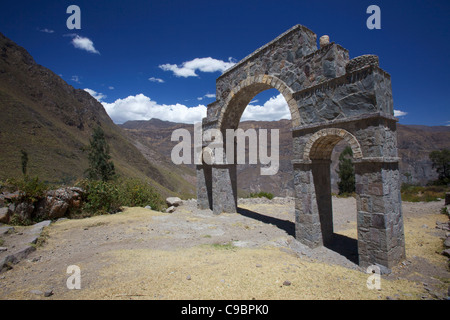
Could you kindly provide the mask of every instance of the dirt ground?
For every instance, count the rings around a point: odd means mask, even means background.
[[[292,199],[260,200],[240,200],[239,213],[214,216],[210,210],[197,210],[194,201],[186,201],[173,213],[163,213],[141,208],[127,208],[120,213],[77,220],[58,221],[45,228],[34,252],[11,269],[0,274],[0,299],[278,299],[446,299],[450,282],[448,259],[442,255],[444,231],[436,228],[436,223],[446,222],[449,218],[439,212],[444,205],[443,201],[426,203],[403,203],[407,260],[393,269],[391,274],[382,276],[379,289],[368,289],[367,282],[369,275],[357,265],[356,228],[356,204],[353,198],[333,198],[335,245],[329,248],[310,249],[294,239],[294,211]],[[66,271],[71,264],[80,267],[81,289],[68,289],[67,280],[72,274]]]

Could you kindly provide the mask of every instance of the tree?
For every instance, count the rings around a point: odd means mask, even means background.
[[[28,155],[26,151],[22,150],[21,151],[21,157],[22,171],[24,176],[26,176],[27,172],[28,159]]]
[[[87,149],[89,150],[88,161],[89,159],[89,167],[87,171],[88,178],[92,180],[98,180],[107,181],[112,179],[115,174],[115,170],[114,163],[110,161],[111,157],[109,153],[109,146],[106,141],[104,132],[100,126],[94,129],[92,136],[90,140],[90,144]]]
[[[432,166],[438,174],[438,183],[446,185],[450,183],[450,150],[446,149],[441,150],[437,150],[433,151],[429,154],[429,157],[432,162]]]
[[[355,191],[355,175],[354,168],[352,162],[353,153],[351,147],[347,146],[342,152],[339,157],[339,166],[337,172],[340,180],[338,181],[339,194],[347,193],[351,193]]]

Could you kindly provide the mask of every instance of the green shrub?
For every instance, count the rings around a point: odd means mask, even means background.
[[[257,193],[250,193],[249,197],[252,198],[260,198],[264,197],[270,200],[271,200],[275,197],[274,196],[273,194],[268,192],[261,191]]]
[[[46,191],[49,189],[49,185],[44,182],[40,181],[38,177],[31,178],[25,175],[23,179],[7,179],[4,188],[12,192],[19,191],[19,197],[15,199],[18,202],[28,202],[33,203],[41,199],[45,196]]]
[[[118,179],[110,181],[94,180],[90,180],[86,179],[81,181],[78,185],[85,190],[85,195],[83,211],[90,214],[96,214],[115,213],[121,210],[121,206],[145,206],[149,205],[154,210],[161,210],[164,204],[164,202],[160,195],[148,184],[138,179]]]
[[[148,205],[154,210],[161,210],[164,204],[164,202],[160,195],[149,184],[142,181],[138,179],[123,179],[118,181],[119,195],[121,205],[126,206],[137,206],[144,207]]]
[[[339,157],[339,166],[336,171],[339,177],[338,186],[340,195],[345,195],[352,194],[355,190],[355,175],[354,166],[352,162],[353,152],[350,146],[347,146],[341,153]]]
[[[437,201],[445,197],[445,192],[449,189],[444,186],[418,186],[406,184],[403,184],[401,188],[401,196],[403,201],[414,202],[426,202]]]
[[[98,214],[115,213],[120,211],[119,189],[117,187],[113,182],[107,182],[100,180],[84,180],[78,185],[85,190],[85,195],[83,207],[83,211],[92,214]]]

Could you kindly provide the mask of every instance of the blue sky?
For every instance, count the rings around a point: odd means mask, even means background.
[[[364,54],[377,54],[380,59],[380,67],[391,74],[395,109],[401,111],[400,124],[450,125],[450,106],[448,73],[450,69],[450,20],[450,1],[300,1],[249,1],[245,0],[173,1],[134,0],[126,1],[82,0],[28,1],[4,1],[0,6],[0,32],[28,50],[38,63],[49,68],[74,87],[88,90],[99,100],[116,123],[137,119],[147,119],[153,117],[182,122],[197,122],[205,112],[206,105],[214,101],[215,80],[227,67],[243,58],[296,24],[302,24],[320,36],[326,34],[335,42],[348,49],[352,58]],[[242,119],[266,120],[286,117],[284,101],[276,90],[270,90],[255,97]],[[381,30],[370,30],[366,27],[367,7],[373,3],[381,8]],[[67,7],[73,4],[81,8],[81,30],[69,30],[65,24],[70,15],[66,13]]]

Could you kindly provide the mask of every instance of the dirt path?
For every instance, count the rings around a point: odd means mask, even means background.
[[[407,259],[387,276],[382,276],[381,290],[369,290],[366,285],[368,275],[356,265],[356,207],[354,198],[341,199],[333,198],[335,232],[340,241],[333,250],[326,248],[310,249],[294,240],[294,212],[292,199],[269,201],[241,200],[239,213],[215,216],[208,210],[197,210],[194,202],[186,202],[171,215],[141,208],[128,208],[122,213],[85,219],[59,221],[44,229],[44,244],[9,271],[0,274],[0,299],[268,299],[433,299],[446,297],[450,279],[447,269],[447,258],[441,255],[443,231],[435,228],[436,222],[444,222],[449,219],[438,212],[444,202],[426,203],[403,203]],[[69,290],[66,285],[69,275],[66,268],[71,265],[79,266],[81,273],[81,290]],[[44,297],[44,292],[53,292],[49,297]]]

